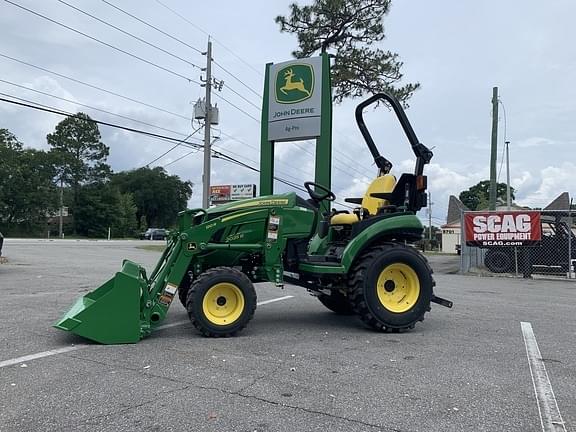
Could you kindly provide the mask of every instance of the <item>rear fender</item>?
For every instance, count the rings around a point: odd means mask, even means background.
[[[402,238],[403,233],[420,234],[423,232],[423,227],[419,219],[414,215],[401,215],[387,218],[373,224],[368,227],[350,241],[343,252],[341,263],[347,273],[356,258],[360,254],[367,248],[382,241]]]

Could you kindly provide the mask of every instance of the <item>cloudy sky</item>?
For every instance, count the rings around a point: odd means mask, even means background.
[[[220,137],[215,148],[256,167],[259,159],[259,109],[265,63],[287,61],[296,45],[294,36],[279,33],[273,17],[289,12],[287,0],[193,2],[181,0],[161,0],[166,5],[186,18],[186,22],[155,0],[107,0],[185,42],[189,47],[170,39],[99,0],[64,0],[70,4],[160,47],[181,59],[163,53],[72,9],[60,0],[0,0],[0,92],[72,112],[82,110],[97,119],[182,138],[198,126],[189,121],[194,103],[205,91],[186,77],[199,82],[201,71],[192,65],[204,66],[206,60],[198,51],[205,50],[208,33],[213,37],[214,76],[226,83],[216,99],[220,112],[220,124],[213,134]],[[426,171],[433,203],[432,220],[437,226],[445,222],[448,198],[489,177],[492,87],[498,85],[506,116],[500,106],[498,165],[500,169],[505,135],[510,142],[511,182],[517,193],[518,204],[542,207],[565,190],[576,196],[576,184],[572,176],[576,169],[576,95],[575,2],[571,0],[447,1],[395,1],[385,21],[386,38],[380,46],[400,54],[406,82],[420,82],[422,86],[411,100],[408,115],[421,142],[433,148],[435,155]],[[360,196],[376,170],[352,118],[357,99],[336,106],[334,114],[333,188],[339,197]],[[173,144],[101,126],[102,139],[111,149],[109,161],[115,171],[142,167],[169,149]],[[46,136],[62,118],[57,115],[29,110],[0,102],[0,128],[7,128],[29,147],[47,148]],[[395,164],[394,173],[413,170],[412,154],[393,115],[384,109],[368,112],[367,122],[382,153]],[[277,143],[277,175],[298,184],[313,179],[313,146],[309,143]],[[196,184],[190,206],[201,204],[201,153],[194,153],[166,167],[168,171]],[[259,182],[256,173],[217,159],[213,161],[212,184]],[[176,73],[167,72],[22,10],[10,3],[18,4]],[[188,148],[177,148],[153,164],[163,166],[192,151]],[[161,111],[66,79],[63,75],[165,110]],[[66,102],[24,87],[76,102]],[[498,180],[507,179],[503,166]],[[278,192],[290,189],[279,183]],[[94,108],[125,116],[117,117]],[[425,209],[419,215],[427,220]],[[127,117],[152,125],[137,123]]]

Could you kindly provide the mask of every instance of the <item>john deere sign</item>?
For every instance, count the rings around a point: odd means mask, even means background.
[[[276,81],[275,92],[276,102],[283,104],[291,104],[304,101],[312,96],[314,89],[314,70],[312,66],[308,64],[295,64],[286,66],[276,72]]]
[[[320,136],[322,61],[320,57],[297,60],[272,65],[270,69],[268,127],[268,141],[285,141],[311,138]]]

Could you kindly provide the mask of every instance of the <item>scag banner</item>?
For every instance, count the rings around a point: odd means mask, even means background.
[[[540,212],[536,211],[512,211],[500,212],[484,212],[464,213],[464,219],[465,241],[468,246],[479,246],[483,247],[496,246],[529,246],[538,243],[541,239],[541,227]]]

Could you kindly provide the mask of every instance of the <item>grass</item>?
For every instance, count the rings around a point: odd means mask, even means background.
[[[137,249],[140,249],[150,251],[159,252],[163,252],[166,247],[165,243],[161,245],[148,245],[136,246]]]

